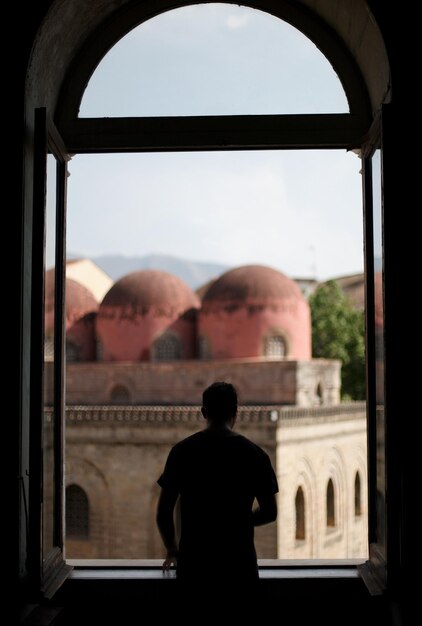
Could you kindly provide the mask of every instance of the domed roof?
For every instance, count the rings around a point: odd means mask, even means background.
[[[81,317],[81,316],[98,310],[99,305],[93,294],[88,288],[77,281],[69,278],[67,278],[65,287],[66,291],[66,318],[70,320]]]
[[[203,297],[203,304],[215,301],[234,302],[240,303],[248,301],[260,301],[296,298],[303,299],[303,295],[296,283],[281,272],[270,267],[258,265],[246,265],[230,270],[225,273],[211,285]]]
[[[128,274],[116,282],[107,293],[102,302],[101,307],[128,307],[145,313],[152,308],[162,310],[165,314],[169,310],[182,312],[199,306],[199,300],[189,286],[176,276],[160,270],[142,270]]]
[[[91,291],[86,287],[74,279],[66,278],[65,289],[65,306],[66,320],[72,322],[82,317],[88,313],[94,312],[98,310],[98,303]],[[46,272],[45,293],[45,307],[46,313],[52,312],[54,308],[55,296],[55,270],[51,269]]]

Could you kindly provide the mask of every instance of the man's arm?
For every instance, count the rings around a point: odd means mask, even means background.
[[[156,521],[162,539],[167,552],[165,560],[163,564],[163,570],[167,570],[173,565],[177,565],[177,549],[175,533],[174,518],[174,509],[178,496],[178,492],[166,488],[162,488],[157,507]]]
[[[270,523],[275,521],[277,517],[277,503],[275,494],[268,493],[268,494],[256,496],[258,503],[258,507],[252,513],[253,525],[258,526]]]

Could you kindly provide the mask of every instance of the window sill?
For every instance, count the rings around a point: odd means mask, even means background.
[[[73,567],[69,578],[73,580],[160,580],[166,581],[175,579],[175,571],[173,570],[163,573],[160,560],[127,560],[123,559],[77,560],[73,559],[65,562]],[[261,579],[268,580],[295,579],[356,579],[360,578],[358,566],[364,563],[365,559],[329,560],[289,560],[263,559],[259,562],[259,574]]]

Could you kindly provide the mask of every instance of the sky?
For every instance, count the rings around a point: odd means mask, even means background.
[[[256,151],[91,155],[75,155],[69,163],[67,245],[69,252],[91,257],[106,254],[137,256],[153,253],[169,254],[197,261],[210,261],[232,266],[254,263],[270,265],[293,277],[312,277],[320,280],[363,271],[362,202],[360,160],[354,153],[343,151],[270,151]],[[263,12],[234,5],[207,4],[173,10],[140,25],[120,41],[102,60],[88,84],[80,108],[81,117],[298,113],[347,112],[346,96],[333,69],[315,46],[293,27]]]

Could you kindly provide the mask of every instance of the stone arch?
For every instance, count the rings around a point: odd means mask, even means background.
[[[318,381],[315,388],[315,403],[316,405],[320,405],[324,404],[324,388],[322,382],[323,381]]]
[[[68,558],[105,558],[112,556],[111,549],[113,540],[112,523],[113,512],[111,495],[105,474],[92,462],[69,450],[67,455],[65,481],[66,487],[76,483],[86,493],[90,507],[90,539],[84,547],[78,542],[66,542],[66,550]],[[86,554],[80,554],[82,550]]]
[[[66,520],[65,525],[67,538],[80,539],[90,539],[90,509],[89,500],[85,490],[80,487],[77,483],[71,483],[66,488],[65,503],[66,501]]]
[[[353,448],[348,472],[349,495],[348,500],[349,511],[348,515],[349,523],[349,527],[353,543],[351,547],[356,557],[367,556],[369,548],[368,535],[368,478],[365,445],[357,445]],[[361,515],[356,517],[354,509],[355,505],[354,501],[355,477],[358,472],[360,477],[361,501]]]
[[[308,535],[305,540],[309,547],[309,557],[314,558],[316,555],[316,538],[317,528],[316,519],[317,493],[317,480],[311,459],[304,456],[299,463],[299,468],[298,485],[300,485],[304,491],[305,501],[305,523],[308,530]]]
[[[296,461],[294,470],[289,476],[280,476],[280,505],[283,509],[286,522],[286,528],[282,528],[278,537],[279,553],[279,558],[314,558],[317,554],[317,541],[316,508],[317,482],[311,459],[303,456]],[[304,541],[297,544],[295,537],[295,497],[299,486],[302,490],[305,504],[305,519],[306,535]]]
[[[331,478],[333,486],[335,502],[334,503],[335,509],[334,513],[336,520],[334,527],[337,532],[343,533],[347,533],[348,522],[347,515],[348,485],[346,479],[346,463],[342,453],[338,448],[334,447],[328,451],[325,464],[326,468],[325,477],[325,481],[323,484],[324,491],[327,489],[328,482]],[[326,496],[326,490],[324,492],[324,500]]]
[[[379,83],[380,79],[357,47],[356,34],[350,31],[347,21],[343,15],[334,16],[329,9],[327,0],[317,10],[309,6],[306,0],[294,2],[263,0],[253,5],[245,1],[243,6],[251,6],[271,13],[295,27],[313,42],[322,52],[335,69],[346,93],[352,114],[364,110],[369,114],[371,106],[370,100],[380,99],[388,89],[388,73],[382,73],[385,85],[377,85],[378,89],[373,88],[374,93],[368,96],[362,75],[370,77]],[[83,92],[88,81],[98,64],[112,46],[136,26],[160,13],[171,9],[195,4],[191,1],[180,1],[176,3],[166,0],[159,0],[155,4],[155,10],[147,9],[140,3],[121,2],[119,10],[109,11],[99,2],[92,2],[94,12],[81,6],[81,13],[86,19],[89,13],[89,28],[81,28],[78,39],[82,38],[84,43],[80,57],[72,64],[65,80],[57,113],[57,120],[60,126],[68,115],[76,119]],[[372,45],[376,45],[379,57],[386,64],[386,53],[377,26],[369,19],[368,10],[363,1],[353,7],[355,15],[358,11],[367,24],[367,28]],[[101,38],[95,31],[101,22]],[[56,6],[61,5],[63,0],[56,0]]]
[[[111,372],[111,380],[109,380],[106,396],[109,400],[110,403],[118,405],[127,405],[132,404],[135,396],[133,383],[129,376],[123,376],[120,374],[114,375]]]
[[[27,96],[25,113],[26,121],[25,131],[29,145],[33,134],[33,108],[39,106],[46,106],[51,113],[55,113],[60,130],[66,131],[64,122],[70,110],[68,100],[72,70],[70,69],[79,53],[83,56],[90,44],[95,46],[96,35],[101,26],[113,32],[116,40],[124,33],[123,23],[128,30],[136,24],[138,6],[126,0],[122,0],[118,3],[107,3],[96,0],[89,2],[85,0],[53,0],[44,21],[37,34],[28,67],[26,89]],[[283,1],[277,2],[268,0],[254,4],[270,11],[279,4],[279,10],[299,12],[305,16],[309,23],[307,30],[312,29],[314,21],[333,32],[342,43],[359,68],[368,89],[372,111],[377,111],[389,92],[389,66],[384,46],[375,21],[371,15],[367,3],[362,0],[345,4],[343,11],[332,11],[332,0],[322,0],[316,3],[311,0]],[[30,231],[32,210],[30,200],[25,196],[25,211],[28,218],[25,233],[27,240]],[[25,169],[26,182],[28,190],[32,184],[31,159],[27,158],[28,165]],[[28,301],[30,275],[27,271],[28,278],[24,279],[25,301]],[[166,10],[167,2],[159,0],[156,4],[157,11]],[[125,18],[117,32],[114,26],[124,12]],[[92,69],[95,63],[92,55],[86,54]],[[354,24],[359,24],[358,29],[349,28],[353,18]],[[55,63],[48,63],[53,50]],[[60,107],[56,106],[60,98],[66,104]],[[105,38],[107,46],[112,45],[110,38]],[[97,59],[105,52],[97,50]],[[290,21],[297,24],[293,14]],[[372,54],[366,54],[370,48]],[[61,80],[66,75],[65,83]],[[77,111],[77,100],[74,110]]]
[[[360,517],[362,514],[362,481],[361,476],[359,470],[355,471],[354,492],[354,513],[355,517]]]
[[[128,405],[132,403],[131,393],[127,386],[122,384],[116,383],[112,388],[110,392],[110,400],[111,404],[120,405]]]

